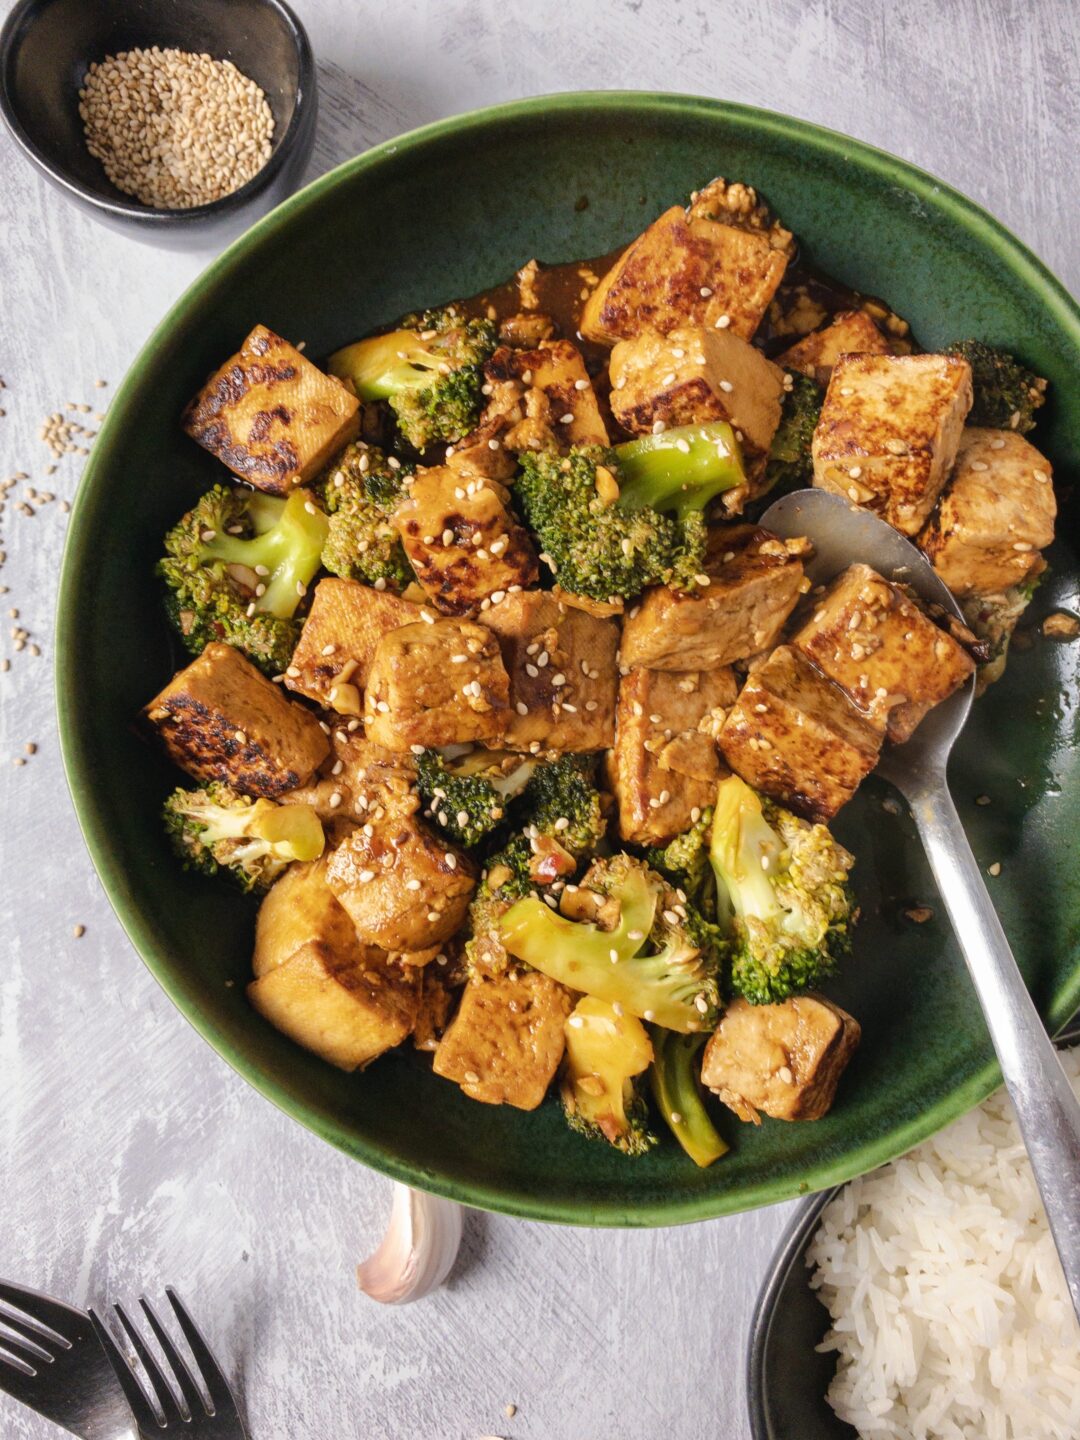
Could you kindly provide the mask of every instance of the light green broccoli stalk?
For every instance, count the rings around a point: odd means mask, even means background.
[[[679,1144],[696,1165],[704,1169],[726,1153],[729,1147],[720,1135],[707,1111],[701,1094],[699,1053],[707,1040],[704,1034],[679,1034],[654,1027],[651,1034],[655,1056],[648,1075],[655,1103]]]
[[[262,798],[254,800],[219,782],[192,790],[177,788],[167,800],[162,812],[168,836],[187,867],[211,876],[228,872],[245,891],[266,891],[291,862],[315,860],[322,854],[325,842],[322,825],[313,807],[301,804],[279,805]]]
[[[733,428],[727,422],[715,421],[696,425],[682,426],[615,445],[613,453],[620,493],[616,504],[623,511],[652,510],[673,515],[682,522],[692,513],[703,510],[717,496],[747,483],[741,453]]]

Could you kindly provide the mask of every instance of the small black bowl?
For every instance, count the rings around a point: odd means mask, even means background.
[[[317,111],[315,67],[308,38],[299,20],[282,0],[19,0],[0,32],[0,112],[26,155],[59,190],[105,223],[174,249],[221,244],[285,198],[297,185],[312,151]],[[214,202],[182,211],[147,207],[115,187],[86,148],[77,95],[89,64],[128,49],[156,45],[200,53],[231,61],[264,90],[275,121],[270,159],[260,172],[238,190]]]

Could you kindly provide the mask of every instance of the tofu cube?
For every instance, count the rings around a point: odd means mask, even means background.
[[[329,741],[312,713],[289,700],[235,648],[211,642],[197,659],[178,673],[142,713],[173,762],[198,781],[222,781],[247,795],[273,798],[308,781],[329,750]]]
[[[412,1030],[419,1007],[420,972],[410,972],[377,954],[366,954],[354,943],[348,952],[340,953],[324,942],[312,941],[299,948],[287,961],[263,974],[248,987],[248,998],[259,1013],[290,1038],[344,1071],[354,1071],[405,1040]]]
[[[889,354],[889,342],[868,314],[861,310],[838,312],[826,326],[807,335],[777,357],[776,363],[786,371],[797,371],[815,380],[822,386],[828,385],[834,367],[843,354]]]
[[[788,1121],[821,1119],[832,1107],[839,1080],[860,1042],[861,1026],[851,1015],[823,997],[806,994],[780,1003],[753,1006],[740,997],[729,1004],[707,1045],[702,1060],[701,1081],[742,1120],[760,1125],[760,1112],[774,1119]]]
[[[878,760],[884,730],[858,711],[842,690],[825,678],[794,647],[779,646],[764,664],[752,671],[719,732],[718,745],[729,767],[752,787],[814,821],[827,821],[847,802]]]
[[[607,445],[610,439],[583,356],[574,344],[566,340],[545,340],[529,350],[500,346],[485,365],[485,377],[505,407],[508,393],[520,397],[519,419],[506,430],[504,444],[511,450],[556,448],[564,452],[572,446]]]
[[[310,610],[285,676],[284,685],[325,707],[349,715],[362,714],[362,697],[378,639],[396,628],[419,621],[421,607],[386,591],[380,591],[352,580],[326,576],[315,587]]]
[[[509,680],[497,642],[489,630],[465,619],[414,623],[390,632],[377,641],[364,700],[368,739],[389,750],[415,750],[500,737],[508,715]]]
[[[935,624],[914,601],[868,566],[855,563],[837,577],[819,599],[814,612],[790,639],[823,674],[840,686],[856,706],[896,744],[907,740],[925,714],[963,684],[974,669],[974,661],[949,633]]]
[[[322,372],[289,343],[261,324],[248,335],[239,352],[213,373],[185,410],[182,420],[183,428],[196,442],[216,456],[244,481],[271,494],[283,495],[318,474],[337,450],[354,438],[359,431],[359,401],[339,380]]]
[[[682,326],[707,324],[714,328],[725,316],[731,333],[748,340],[755,334],[789,263],[787,249],[778,247],[776,235],[727,223],[676,205],[662,214],[625,250],[591,294],[582,311],[580,330],[587,339],[610,345],[651,328],[663,334]]]
[[[312,780],[281,797],[281,803],[312,805],[325,826],[348,820],[363,825],[377,809],[407,817],[419,808],[420,800],[416,787],[416,769],[411,753],[387,750],[367,740],[362,729],[352,732],[338,724],[331,732],[329,754]]]
[[[467,856],[433,833],[414,816],[388,814],[351,829],[326,859],[326,882],[351,919],[361,943],[379,947],[395,955],[413,955],[444,944],[463,922],[476,884],[476,869]]]
[[[407,484],[407,493],[394,517],[408,560],[435,607],[447,615],[461,615],[475,609],[493,594],[501,595],[512,585],[527,587],[539,577],[537,555],[527,532],[515,519],[509,506],[509,492],[497,481],[475,476],[467,478],[448,466],[419,470]]]
[[[781,417],[784,372],[731,330],[680,327],[664,335],[646,331],[613,347],[610,364],[612,411],[621,426],[633,435],[651,434],[659,421],[667,428],[719,420],[727,421],[734,427],[748,464],[765,459]]]
[[[565,1022],[573,1006],[569,991],[541,973],[512,971],[498,977],[470,979],[463,992],[460,1006],[434,1054],[434,1073],[457,1083],[468,1097],[489,1104],[507,1104],[522,1110],[534,1110],[541,1104],[561,1062],[565,1046]]]
[[[925,523],[954,464],[965,420],[972,403],[971,370],[966,360],[946,355],[843,355],[835,364],[813,441],[814,485],[840,495],[879,514],[903,534],[915,536]]]
[[[316,861],[291,865],[272,886],[261,902],[256,920],[255,945],[252,968],[257,979],[284,964],[303,946],[318,941],[343,956],[358,944],[355,926],[326,882],[326,855]]]
[[[690,827],[703,809],[714,804],[718,782],[727,772],[720,760],[715,738],[727,708],[734,702],[738,687],[728,666],[702,672],[657,671],[637,667],[620,678],[615,743],[608,757],[608,777],[618,805],[619,832],[623,840],[642,845],[661,844]]]
[[[647,590],[636,607],[626,615],[619,656],[624,666],[668,670],[709,670],[749,657],[773,645],[797,601],[805,581],[801,556],[809,549],[805,540],[783,541],[758,526],[735,526],[711,531],[705,570],[711,584],[683,593],[667,586]]]
[[[942,579],[957,596],[996,594],[1022,583],[1043,565],[1039,552],[1053,541],[1056,512],[1051,465],[1026,439],[1014,431],[973,428],[964,429],[954,471],[936,510],[918,540]]]
[[[509,679],[509,702],[501,744],[509,750],[534,752],[545,751],[586,753],[606,749],[613,743],[616,696],[618,627],[614,619],[599,617],[555,597],[551,592],[533,591],[511,593],[484,613],[484,623],[495,635]]]

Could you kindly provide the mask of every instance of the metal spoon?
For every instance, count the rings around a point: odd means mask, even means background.
[[[885,747],[877,769],[907,800],[976,991],[1013,1104],[1078,1318],[1080,1314],[1080,1107],[1023,980],[989,896],[947,786],[946,769],[949,753],[969,714],[974,693],[974,679],[929,713],[906,744]],[[783,538],[806,535],[817,551],[806,569],[814,584],[827,582],[852,562],[864,562],[886,578],[908,583],[923,600],[936,602],[961,619],[959,605],[919,550],[883,520],[823,490],[805,490],[780,498],[765,513],[760,523]]]

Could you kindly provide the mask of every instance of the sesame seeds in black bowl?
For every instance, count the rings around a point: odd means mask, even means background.
[[[277,0],[134,0],[120,7],[105,0],[19,0],[0,33],[0,111],[25,154],[59,190],[103,221],[174,249],[222,244],[284,198],[299,183],[314,141],[317,101],[314,63],[305,31],[291,10]]]

